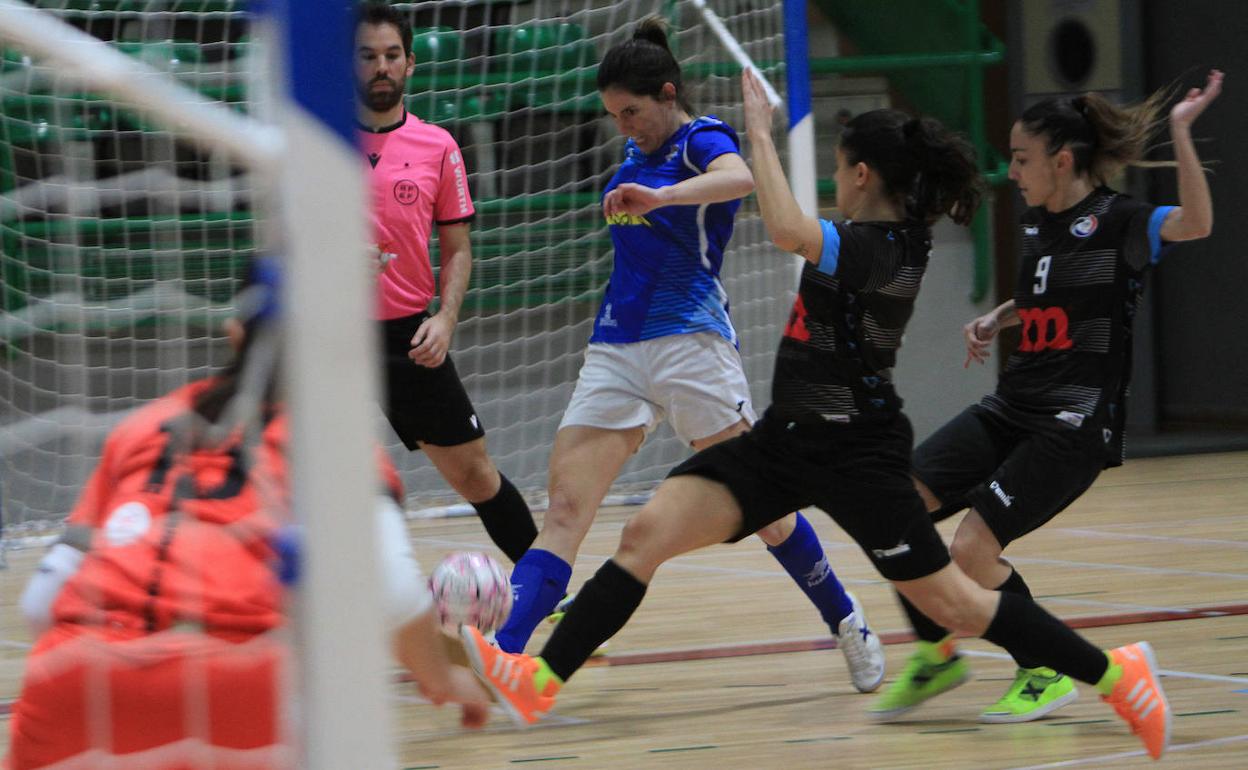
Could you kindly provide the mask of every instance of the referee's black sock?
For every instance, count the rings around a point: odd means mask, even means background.
[[[1008,650],[1021,652],[1030,659],[1084,682],[1095,685],[1102,679],[1109,665],[1106,654],[1031,600],[1014,593],[1001,592],[997,611],[982,637]]]
[[[522,496],[510,481],[500,472],[500,488],[493,498],[484,502],[472,503],[488,535],[495,544],[515,564],[528,549],[538,534],[531,512]]]
[[[600,645],[608,640],[624,626],[640,604],[647,590],[647,586],[610,559],[582,587],[541,651],[540,656],[560,680],[566,682],[585,662]]]
[[[1026,583],[1018,572],[1012,568],[1010,575],[1002,584],[994,589],[1003,593],[1011,593],[1032,600],[1032,595]],[[1031,657],[1018,651],[1007,649],[1011,654],[1019,668],[1036,668],[1043,665]]]
[[[916,635],[919,640],[932,643],[937,643],[949,636],[950,631],[939,625],[924,614],[901,594],[897,593],[897,597],[914,630]]]

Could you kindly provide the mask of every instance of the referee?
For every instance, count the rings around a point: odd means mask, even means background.
[[[373,256],[377,269],[378,313],[384,345],[386,398],[382,409],[408,450],[422,449],[445,480],[475,508],[492,540],[514,563],[538,534],[527,504],[509,480],[500,473],[487,453],[483,429],[448,352],[471,271],[470,224],[475,214],[462,155],[454,139],[446,131],[407,113],[403,101],[405,82],[414,69],[410,22],[383,2],[360,6],[356,29],[355,71],[361,147],[365,154],[372,195]],[[438,229],[441,256],[440,301],[436,314],[428,310],[436,289],[428,244],[434,224]]]

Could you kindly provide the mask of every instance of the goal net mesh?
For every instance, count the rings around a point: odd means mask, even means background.
[[[234,309],[234,292],[257,239],[256,187],[249,173],[209,145],[185,142],[147,116],[80,87],[63,72],[0,40],[0,485],[5,537],[10,546],[53,529],[69,511],[111,425],[155,396],[217,370],[229,357],[220,323]],[[409,111],[452,132],[463,150],[478,214],[473,226],[474,273],[452,346],[456,364],[487,432],[488,449],[502,471],[535,501],[543,497],[550,445],[571,393],[614,256],[599,202],[602,189],[622,157],[624,141],[602,111],[595,87],[596,61],[644,16],[656,13],[670,19],[672,40],[696,113],[716,115],[742,131],[739,69],[692,5],[685,2],[456,2],[394,3],[413,21],[416,70],[407,85]],[[251,109],[246,86],[254,54],[243,0],[44,0],[35,4],[200,92],[244,112]],[[757,409],[767,404],[774,351],[795,285],[793,262],[769,246],[755,207],[749,202],[739,212],[723,275]],[[759,0],[710,3],[751,59],[783,94],[783,42],[780,4]],[[411,509],[455,503],[458,499],[421,454],[405,452],[378,413],[378,426],[404,477]],[[616,493],[645,492],[688,452],[665,425],[652,436],[620,475]]]

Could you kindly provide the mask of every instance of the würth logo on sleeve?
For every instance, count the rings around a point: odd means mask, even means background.
[[[419,198],[419,189],[417,185],[413,180],[403,179],[395,183],[393,190],[394,197],[397,202],[403,205],[411,205]]]

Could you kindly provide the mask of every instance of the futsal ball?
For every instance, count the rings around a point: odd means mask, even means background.
[[[459,625],[466,624],[474,626],[486,634],[498,628],[508,617],[512,604],[512,595],[508,574],[494,558],[482,552],[457,552],[449,555],[438,564],[430,575],[430,586],[443,630],[453,635],[457,634]]]

